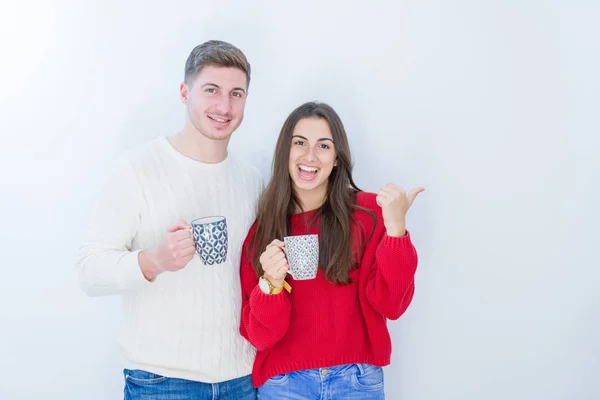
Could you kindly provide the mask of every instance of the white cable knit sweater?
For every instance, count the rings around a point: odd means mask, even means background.
[[[237,378],[251,373],[255,350],[239,333],[241,294],[239,278],[240,254],[242,243],[255,217],[256,202],[263,186],[262,178],[258,170],[229,157],[219,164],[204,164],[186,157],[174,149],[164,136],[124,154],[116,165],[98,199],[99,203],[78,252],[77,263],[81,286],[91,296],[122,294],[123,323],[119,341],[124,351],[125,368],[141,369],[161,375],[211,383]],[[163,239],[167,228],[181,218],[189,222],[196,217],[222,215],[227,218],[229,241],[228,257],[224,264],[205,267],[197,255],[182,271],[161,273],[152,284],[143,277],[137,261],[138,251],[158,245]]]

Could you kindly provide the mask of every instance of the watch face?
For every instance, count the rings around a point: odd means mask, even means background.
[[[270,288],[268,282],[264,279],[260,278],[262,279],[259,279],[259,286],[261,290],[262,291],[267,294],[270,294]]]

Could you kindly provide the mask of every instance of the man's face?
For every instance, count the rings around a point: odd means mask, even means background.
[[[212,140],[227,140],[242,122],[247,94],[247,80],[246,75],[242,70],[231,67],[209,66],[203,68],[196,76],[190,84],[182,83],[180,89],[182,102],[187,105],[188,118],[192,125],[204,136]]]

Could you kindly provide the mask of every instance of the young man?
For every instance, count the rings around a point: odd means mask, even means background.
[[[184,82],[180,86],[181,100],[187,111],[186,123],[181,132],[171,137],[161,137],[128,152],[117,162],[100,196],[99,203],[78,253],[77,267],[82,288],[91,296],[121,294],[123,301],[123,324],[119,341],[124,353],[125,399],[163,399],[166,394],[178,399],[255,399],[256,393],[250,378],[255,350],[239,333],[241,303],[239,273],[241,245],[255,216],[256,202],[264,184],[259,171],[232,158],[227,151],[231,135],[242,122],[250,78],[250,65],[242,51],[225,41],[208,41],[194,48],[186,62]],[[189,229],[191,220],[205,216],[222,216],[226,217],[229,247],[226,262],[213,265],[204,265],[198,256]]]

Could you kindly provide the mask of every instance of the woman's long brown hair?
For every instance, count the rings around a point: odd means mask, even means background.
[[[320,217],[319,228],[319,264],[329,281],[338,284],[350,283],[349,272],[356,267],[357,262],[354,256],[355,245],[363,245],[355,240],[359,235],[353,238],[353,211],[359,209],[368,213],[375,223],[375,217],[372,212],[356,205],[356,196],[360,190],[355,184],[352,177],[352,160],[346,132],[340,117],[328,104],[316,102],[308,102],[295,109],[287,118],[282,128],[276,145],[272,168],[272,176],[258,203],[257,224],[256,231],[249,244],[247,254],[259,277],[263,272],[259,259],[266,246],[275,239],[281,240],[290,234],[290,219],[297,210],[302,210],[302,206],[293,188],[289,170],[289,158],[293,131],[298,121],[304,118],[319,118],[325,120],[329,125],[335,145],[337,164],[333,169],[328,180],[326,199],[321,207],[313,215],[310,226],[316,217]]]

